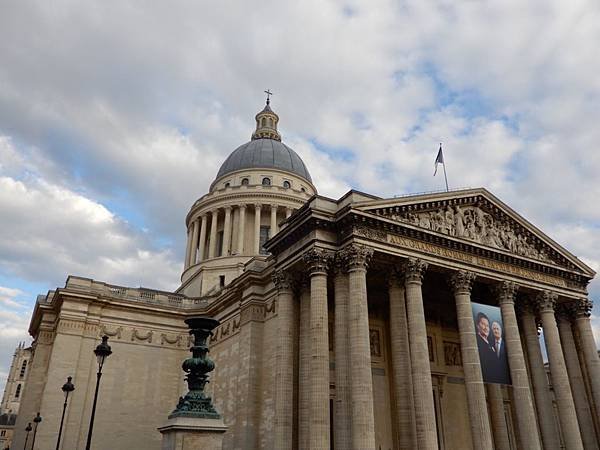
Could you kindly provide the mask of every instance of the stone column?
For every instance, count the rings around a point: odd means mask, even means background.
[[[278,232],[277,221],[277,208],[278,208],[276,204],[272,204],[271,207],[270,233],[270,237],[273,237]]]
[[[223,237],[223,244],[222,255],[227,256],[231,254],[230,244],[231,242],[231,206],[227,206],[225,208],[224,228]]]
[[[309,444],[307,448],[311,450],[329,450],[330,444],[329,397],[329,356],[328,333],[327,270],[330,256],[323,250],[313,248],[303,255],[310,278],[310,345],[311,353],[310,380],[307,391],[299,395],[308,395],[309,411]]]
[[[260,236],[261,216],[261,212],[262,204],[255,204],[255,217],[254,236],[253,249],[254,255],[260,255]]]
[[[188,267],[194,265],[196,262],[197,253],[198,245],[198,231],[199,225],[198,220],[194,220],[193,224],[191,240],[190,247],[190,253],[188,263]]]
[[[286,207],[286,219],[290,217],[292,213],[292,209],[288,207]]]
[[[408,328],[406,310],[405,291],[401,274],[393,272],[389,280],[389,308],[391,358],[393,374],[392,380],[395,404],[398,436],[399,450],[412,450],[417,448],[417,444],[415,432],[413,389],[411,370]]]
[[[298,346],[299,359],[298,394],[298,449],[309,449],[310,423],[310,414],[309,399],[308,395],[312,381],[311,374],[311,347],[310,324],[310,289],[307,278],[301,282],[300,297],[299,341]]]
[[[476,274],[465,271],[458,271],[451,277],[450,282],[453,289],[455,298],[460,339],[468,407],[473,445],[474,449],[489,449],[493,447],[488,415],[485,392],[480,362],[470,297],[472,285]]]
[[[273,275],[273,281],[278,291],[277,304],[277,330],[276,370],[275,389],[275,448],[283,450],[287,449],[291,450],[293,445],[294,375],[294,306],[291,275],[286,271],[278,270]]]
[[[348,339],[352,344],[352,349],[349,353],[352,443],[351,448],[355,450],[375,450],[375,431],[373,405],[373,394],[369,331],[369,322],[366,277],[368,263],[374,251],[367,247],[353,244],[343,249],[343,253],[348,269],[349,296],[348,305]]]
[[[534,396],[543,449],[546,450],[556,450],[560,449],[560,442],[554,419],[554,409],[549,390],[548,381],[544,366],[538,335],[538,329],[534,312],[534,306],[532,301],[528,300],[520,303],[520,314],[527,352],[529,361],[531,380],[533,386]]]
[[[573,399],[568,377],[554,312],[557,294],[550,291],[544,291],[537,297],[537,301],[542,323],[544,337],[550,365],[550,371],[558,410],[558,414],[564,441],[567,449],[572,450],[582,450],[583,446],[578,423]]]
[[[193,243],[192,252],[198,250],[198,257],[197,261],[199,262],[203,260],[205,256],[204,252],[205,250],[206,241],[207,221],[207,215],[205,214],[201,216],[200,232],[199,241],[196,241],[195,246]],[[192,260],[196,260],[195,254]]]
[[[412,373],[414,402],[416,434],[419,450],[437,450],[438,446],[434,405],[426,327],[422,294],[422,281],[427,265],[424,261],[410,257],[404,267],[405,273],[405,290],[408,322],[409,326],[409,337]]]
[[[334,326],[335,380],[336,378],[335,395],[334,426],[334,441],[337,448],[344,449],[351,449],[350,401],[349,360],[348,325],[348,276],[345,269],[346,265],[342,254],[337,253],[335,263],[334,290]]]
[[[571,309],[564,307],[557,311],[556,316],[558,324],[559,333],[564,355],[569,380],[572,391],[579,426],[584,448],[587,450],[598,450],[598,444],[596,439],[592,414],[586,392],[585,382],[582,373],[571,324]]]
[[[190,259],[192,244],[192,238],[194,223],[193,221],[187,231],[186,252],[184,263],[184,269],[187,269],[190,265]]]
[[[216,210],[211,211],[211,227],[210,232],[209,251],[208,258],[214,258],[216,254],[217,233],[218,215],[218,209],[214,209]]]
[[[238,246],[237,250],[239,255],[244,255],[245,226],[245,219],[246,205],[243,204],[239,206],[239,213],[238,236],[238,240],[237,244]]]
[[[504,340],[506,345],[512,384],[513,399],[516,415],[516,424],[521,442],[525,448],[533,450],[540,450],[540,437],[538,431],[524,355],[515,312],[514,303],[518,286],[511,282],[504,282],[494,288],[501,309],[504,332]]]
[[[494,450],[511,450],[508,434],[508,430],[505,416],[503,396],[501,386],[498,384],[487,384],[487,392],[489,401],[489,405],[494,441]]]
[[[590,383],[592,400],[595,405],[596,417],[596,422],[600,425],[600,362],[591,324],[590,317],[593,305],[592,300],[586,299],[580,299],[577,305],[575,325],[577,329],[580,338],[581,348],[585,361],[585,365]]]

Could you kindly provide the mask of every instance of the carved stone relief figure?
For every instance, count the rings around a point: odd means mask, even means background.
[[[509,219],[497,219],[478,206],[460,206],[456,204],[453,208],[449,205],[444,208],[433,211],[411,212],[393,214],[391,218],[433,231],[474,241],[484,245],[509,251],[519,255],[548,262],[552,262],[545,250],[536,248],[535,244],[523,232],[516,230]]]

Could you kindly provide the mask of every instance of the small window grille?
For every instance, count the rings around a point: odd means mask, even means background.
[[[24,360],[21,367],[20,372],[20,378],[22,378],[24,377],[27,365],[27,360]]]
[[[283,183],[283,187],[287,189],[289,189],[291,187],[291,183],[288,181],[286,179]]]
[[[267,177],[264,177],[262,181],[262,185],[266,186],[270,186],[271,184],[271,179]]]
[[[248,185],[249,183],[249,179],[247,178],[243,178],[241,181],[241,185]]]

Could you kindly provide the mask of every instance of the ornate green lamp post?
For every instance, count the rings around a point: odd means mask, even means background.
[[[25,429],[26,433],[26,438],[25,443],[23,449],[24,450],[28,449],[27,448],[27,445],[29,434],[32,430],[31,422],[30,421]]]
[[[36,436],[39,423],[41,423],[42,419],[39,412],[37,412],[37,413],[33,420],[34,424],[34,431],[33,435],[31,448],[34,449]]]
[[[189,333],[194,336],[194,345],[191,347],[192,357],[185,360],[182,365],[182,368],[187,375],[186,378],[189,391],[184,397],[180,397],[178,405],[169,417],[169,419],[177,417],[191,417],[215,419],[220,419],[221,417],[215,409],[212,403],[211,397],[207,396],[204,391],[206,383],[208,383],[208,373],[214,370],[215,366],[213,361],[207,356],[209,351],[207,343],[207,339],[212,334],[212,330],[219,325],[219,321],[210,317],[202,316],[197,316],[186,319],[185,322],[190,329]]]
[[[63,426],[68,397],[70,392],[74,391],[75,388],[71,381],[73,377],[69,376],[66,383],[61,388],[65,396],[63,407],[62,415],[60,425],[56,446],[56,450],[59,450],[61,437]]]
[[[94,351],[97,358],[98,366],[97,378],[90,422],[87,438],[86,450],[90,450],[91,446],[92,435],[96,408],[99,388],[100,380],[102,375],[102,371],[103,365],[107,357],[111,355],[112,353],[110,345],[107,344],[108,336],[104,335],[102,338],[102,342],[98,345]]]

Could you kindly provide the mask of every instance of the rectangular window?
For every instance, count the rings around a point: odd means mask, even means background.
[[[15,394],[15,399],[19,398],[20,397],[21,389],[22,385],[20,383],[17,387]]]
[[[24,360],[22,364],[22,366],[20,370],[20,378],[23,378],[25,374],[27,364],[27,360]]]
[[[270,226],[261,226],[260,229],[260,238],[259,242],[260,246],[260,255],[265,255],[269,253],[263,247],[266,242],[270,237]]]
[[[217,233],[216,252],[216,256],[222,256],[223,254],[223,243],[224,231],[220,231]]]

